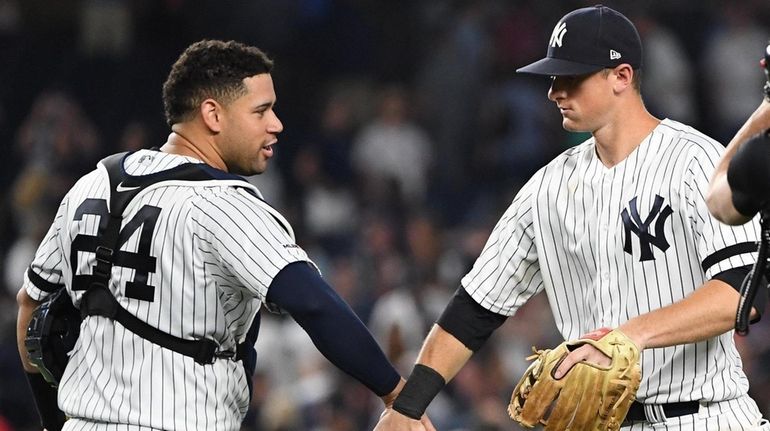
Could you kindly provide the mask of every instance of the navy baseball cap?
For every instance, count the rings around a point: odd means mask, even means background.
[[[642,66],[642,47],[640,37],[633,23],[621,13],[602,5],[596,5],[575,10],[564,16],[556,25],[550,38],[546,57],[516,70],[520,73],[557,76],[566,75],[581,75],[597,71],[604,68],[612,68],[627,62],[635,69]]]

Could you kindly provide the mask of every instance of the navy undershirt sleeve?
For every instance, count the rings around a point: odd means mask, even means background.
[[[353,311],[322,278],[316,269],[306,262],[294,262],[283,268],[275,277],[269,287],[267,295],[267,301],[274,304],[291,315],[295,320],[308,334],[319,351],[331,362],[341,370],[355,378],[379,396],[383,396],[391,392],[399,382],[400,377],[366,327]]]

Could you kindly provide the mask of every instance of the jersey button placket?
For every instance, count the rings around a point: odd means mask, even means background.
[[[596,293],[597,299],[594,303],[598,310],[594,310],[593,316],[603,321],[593,322],[598,325],[604,324],[608,317],[601,310],[606,310],[611,309],[601,302],[608,298],[608,293],[611,289],[610,283],[611,283],[610,263],[612,254],[610,249],[613,241],[610,237],[609,226],[609,219],[612,213],[611,206],[612,181],[613,177],[609,172],[605,172],[597,180],[596,188],[599,192],[599,199],[597,199],[597,215],[598,213],[596,242],[595,246],[597,251],[597,283],[598,289]]]

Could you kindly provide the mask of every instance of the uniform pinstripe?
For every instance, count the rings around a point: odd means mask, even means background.
[[[535,174],[519,192],[494,229],[484,249],[471,270],[462,280],[462,285],[475,300],[493,312],[511,316],[531,296],[545,289],[559,331],[568,340],[600,327],[616,327],[631,318],[682,299],[713,276],[727,269],[753,264],[758,234],[756,222],[734,228],[721,224],[710,216],[703,199],[709,178],[724,148],[718,143],[686,125],[665,119],[623,162],[607,169],[597,157],[593,138],[563,153]],[[699,343],[642,351],[643,380],[637,395],[639,402],[657,404],[696,400],[705,403],[739,399],[741,424],[756,423],[761,414],[746,395],[749,386],[731,332]]]
[[[154,272],[149,273],[147,283],[155,288],[152,302],[125,296],[125,281],[133,278],[135,269],[115,266],[110,288],[126,310],[158,329],[186,339],[210,338],[218,342],[223,350],[232,349],[242,340],[264,299],[273,277],[288,263],[309,260],[305,252],[296,245],[290,225],[280,214],[245,189],[258,190],[244,181],[232,180],[167,181],[154,184],[143,191],[129,204],[124,214],[123,227],[146,205],[161,209],[151,237],[150,255],[157,258]],[[247,377],[240,362],[220,358],[210,365],[198,365],[192,359],[144,340],[110,319],[94,316],[86,318],[59,389],[59,405],[71,419],[64,429],[112,429],[119,423],[121,429],[238,429],[248,406]],[[71,267],[71,246],[75,235],[95,235],[99,216],[88,214],[76,222],[75,211],[85,199],[108,199],[108,185],[105,170],[101,167],[80,179],[63,200],[53,224],[38,250],[30,269],[50,284],[38,287],[25,276],[25,287],[32,298],[43,299],[55,285],[65,285],[77,305],[83,292],[71,292],[72,274],[90,273],[95,261],[94,253],[78,252],[77,267]],[[124,167],[130,175],[146,175],[198,160],[144,149],[129,156]],[[123,246],[122,250],[137,251],[147,225],[142,225]]]

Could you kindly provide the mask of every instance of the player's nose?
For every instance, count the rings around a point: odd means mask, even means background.
[[[282,132],[283,130],[283,125],[281,121],[275,113],[273,111],[273,117],[269,123],[268,124],[268,132],[269,132],[273,134],[278,134]]]
[[[559,99],[566,97],[566,86],[563,79],[553,76],[555,77],[551,77],[551,85],[548,92],[548,99],[555,102]]]

